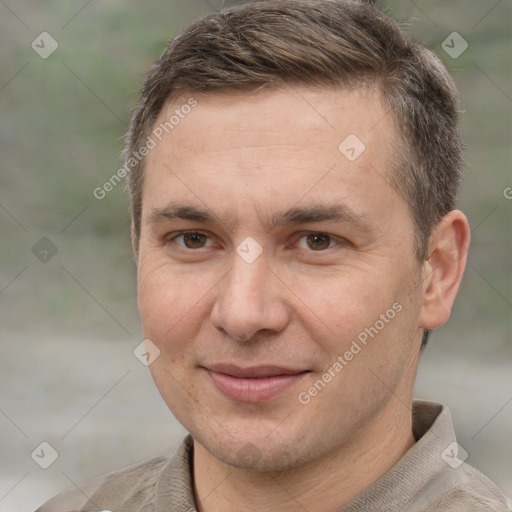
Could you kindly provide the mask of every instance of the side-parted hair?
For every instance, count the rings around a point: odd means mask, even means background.
[[[349,88],[372,84],[380,89],[386,107],[393,116],[401,143],[396,149],[396,164],[391,177],[391,183],[410,205],[417,229],[416,250],[418,258],[425,259],[430,233],[441,217],[453,208],[463,165],[461,138],[457,127],[458,115],[457,89],[452,78],[438,57],[432,52],[406,35],[396,22],[373,6],[361,1],[352,0],[274,0],[256,2],[203,17],[175,37],[162,55],[152,66],[145,81],[127,133],[124,157],[126,161],[144,145],[164,104],[187,95],[249,91],[289,85],[331,86]],[[130,169],[128,184],[136,241],[140,234],[142,188],[145,168],[143,159]]]
[[[134,243],[139,245],[145,160],[131,158],[147,141],[164,104],[191,96],[212,95],[229,92],[254,92],[289,86],[321,86],[353,89],[366,86],[378,87],[383,103],[393,120],[397,133],[393,167],[388,174],[391,186],[407,201],[414,219],[416,230],[415,251],[419,262],[427,258],[428,242],[432,231],[444,214],[453,209],[463,166],[462,144],[458,126],[458,95],[454,81],[440,59],[431,51],[408,36],[395,21],[369,3],[357,0],[267,0],[250,3],[205,16],[178,34],[151,68],[145,81],[127,133],[124,157],[129,169],[127,184],[131,202]]]

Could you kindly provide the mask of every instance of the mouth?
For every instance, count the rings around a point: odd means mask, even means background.
[[[219,364],[207,367],[203,367],[206,371],[217,390],[221,392],[225,397],[238,402],[255,403],[266,401],[278,396],[299,382],[309,370],[293,369],[270,365],[243,368],[229,364]]]

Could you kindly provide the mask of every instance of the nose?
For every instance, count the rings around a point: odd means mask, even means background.
[[[218,293],[211,314],[211,321],[214,327],[238,341],[248,341],[258,333],[277,333],[284,330],[289,321],[289,312],[286,301],[286,288],[269,267],[267,260],[263,255],[251,263],[244,261],[238,254],[234,254],[232,267],[224,279],[219,284]]]

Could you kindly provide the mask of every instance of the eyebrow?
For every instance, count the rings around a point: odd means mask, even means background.
[[[291,224],[301,224],[317,222],[334,221],[352,224],[365,230],[370,228],[366,215],[358,213],[349,206],[342,204],[334,204],[330,205],[315,205],[303,207],[293,207],[287,210],[276,212],[266,224],[269,231],[276,227]],[[170,203],[166,207],[153,209],[148,219],[149,224],[158,224],[166,221],[180,219],[198,222],[199,224],[224,225],[233,231],[234,217],[223,219],[214,214],[211,210],[200,208],[194,205],[179,203]]]
[[[347,205],[339,204],[331,205],[315,205],[304,207],[294,207],[288,210],[276,213],[269,224],[270,229],[279,226],[290,224],[311,223],[316,222],[333,221],[349,223],[361,227],[368,227],[366,220],[366,216],[358,213]]]
[[[159,223],[167,220],[182,219],[189,220],[204,224],[213,224],[219,222],[214,215],[207,210],[204,210],[191,205],[180,204],[176,203],[172,203],[163,208],[155,208],[151,213],[148,220],[150,224]]]

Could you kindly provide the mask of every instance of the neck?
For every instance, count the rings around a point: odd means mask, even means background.
[[[277,510],[285,512],[301,509],[311,512],[331,512],[340,508],[354,498],[393,467],[414,444],[411,409],[399,400],[392,399],[366,428],[358,432],[355,438],[332,450],[328,457],[311,461],[307,464],[284,472],[263,473],[245,470],[226,465],[214,457],[198,443],[194,443],[194,479],[196,500],[199,512],[212,512],[220,510],[227,512],[237,512],[242,509],[248,512]]]

